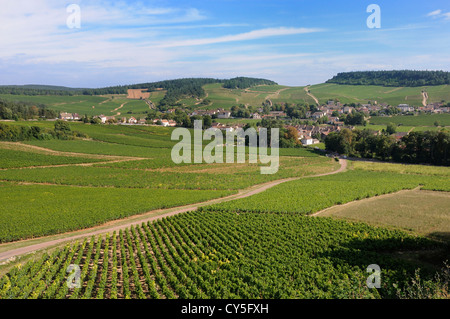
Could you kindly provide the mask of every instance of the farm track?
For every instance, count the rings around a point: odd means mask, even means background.
[[[308,92],[309,91],[309,87],[305,87],[304,89],[307,95],[311,97],[315,102],[318,105],[320,105],[319,101],[315,96]]]
[[[102,225],[78,231],[34,239],[30,239],[11,243],[0,244],[0,263],[8,262],[10,260],[14,260],[16,257],[32,253],[43,249],[47,249],[56,246],[72,241],[78,240],[83,238],[95,236],[112,232],[149,222],[159,219],[191,211],[195,211],[200,207],[244,198],[258,194],[283,183],[304,178],[311,178],[336,174],[343,172],[347,169],[347,160],[339,159],[340,168],[332,172],[324,173],[310,176],[289,178],[273,181],[258,185],[253,186],[245,190],[241,190],[236,194],[221,198],[211,200],[194,204],[166,209],[153,210],[146,213],[129,217],[125,219],[108,222]]]
[[[422,105],[425,106],[427,105],[428,97],[429,99],[428,94],[427,92],[422,92],[422,98],[423,96]]]

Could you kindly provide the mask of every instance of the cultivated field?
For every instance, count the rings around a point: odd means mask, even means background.
[[[176,141],[170,141],[172,128],[133,126],[71,124],[71,128],[89,135],[89,139],[33,141],[18,143],[0,142],[0,197],[3,204],[0,209],[0,259],[0,298],[319,298],[397,298],[420,266],[421,277],[429,281],[448,256],[448,241],[444,235],[437,238],[434,234],[446,232],[450,168],[414,165],[337,161],[307,149],[280,149],[280,170],[275,175],[260,175],[261,164],[173,164],[170,154]],[[378,217],[368,213],[376,209],[353,209],[356,222],[309,216],[331,207],[351,207],[355,203],[383,200],[383,195],[404,191],[419,192],[415,206],[402,207],[408,198],[389,201]],[[383,279],[382,289],[370,289],[365,285],[367,266],[375,263],[381,266]],[[68,265],[77,265],[80,270],[80,288],[69,288],[66,282]],[[404,259],[412,250],[434,255],[432,261],[420,255]],[[51,127],[52,123],[36,122],[36,126]],[[30,125],[30,122],[14,122],[13,125]],[[398,216],[389,215],[390,211],[398,212]],[[428,212],[422,212],[427,207],[434,207]],[[414,225],[405,221],[414,218]]]

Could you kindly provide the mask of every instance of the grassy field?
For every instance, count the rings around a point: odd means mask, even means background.
[[[2,206],[0,216],[0,242],[7,242],[16,240],[60,233],[99,225],[109,221],[123,218],[152,210],[184,205],[230,195],[233,191],[208,191],[141,189],[89,187],[56,186],[48,185],[23,185],[11,183],[0,183],[0,190],[2,194]]]
[[[379,226],[395,227],[406,230],[426,236],[433,237],[450,241],[450,217],[449,213],[450,201],[450,194],[447,192],[437,192],[418,190],[412,190],[354,202],[347,205],[333,207],[326,210],[317,216],[324,217],[333,217],[353,221],[363,222]]]
[[[142,100],[128,100],[125,95],[90,96],[86,95],[70,96],[39,96],[17,95],[0,94],[0,99],[15,101],[30,102],[40,104],[44,104],[49,108],[60,112],[77,113],[81,116],[87,115],[90,116],[97,115],[116,116],[145,116],[144,112],[149,110],[148,105]],[[132,111],[132,115],[127,113]],[[160,97],[157,101],[161,99]]]
[[[441,100],[450,101],[450,90],[448,85],[425,87],[414,87],[410,88],[404,87],[361,86],[344,85],[325,83],[324,84],[314,85],[309,88],[311,92],[321,103],[325,103],[329,100],[337,99],[342,103],[359,103],[363,104],[369,101],[376,101],[379,103],[387,103],[391,105],[406,104],[417,106],[422,106],[422,90],[427,91],[429,98],[428,103],[441,102]]]
[[[412,126],[422,127],[420,126],[429,127],[433,127],[435,122],[438,122],[440,126],[450,126],[450,114],[431,114],[429,115],[405,116],[378,117],[371,117],[370,122],[371,124],[382,125],[386,125],[392,123],[399,125]]]
[[[232,210],[262,212],[285,212],[289,213],[310,214],[335,205],[340,205],[352,201],[372,197],[405,189],[413,189],[421,185],[428,189],[450,191],[450,183],[447,177],[424,175],[400,174],[359,170],[351,170],[344,173],[322,177],[306,178],[279,185],[263,193],[240,200],[232,201],[211,206],[211,210],[227,211]]]
[[[336,169],[337,163],[306,149],[281,150],[279,173],[272,175],[260,175],[261,164],[188,164],[176,165],[171,158],[171,151],[176,142],[170,140],[172,128],[101,125],[86,125],[79,123],[71,123],[71,128],[88,134],[93,140],[61,140],[31,141],[24,143],[0,143],[0,178],[3,190],[1,200],[8,203],[0,207],[0,215],[3,219],[0,242],[51,234],[97,225],[107,221],[155,209],[179,206],[225,196],[254,185],[288,177],[327,173]],[[14,122],[14,125],[29,125],[29,122]],[[43,126],[52,125],[46,122],[36,122]],[[50,217],[53,221],[51,226],[46,224]],[[31,227],[27,220],[37,227]]]

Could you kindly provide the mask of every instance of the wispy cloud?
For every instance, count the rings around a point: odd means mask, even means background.
[[[433,11],[427,14],[427,17],[440,18],[444,18],[445,20],[449,20],[450,18],[450,12],[442,13],[444,12],[440,9]]]
[[[441,14],[442,10],[440,9],[433,11],[427,14],[427,16],[436,16]]]
[[[213,38],[191,39],[165,43],[157,46],[160,47],[168,47],[191,46],[204,45],[240,41],[245,41],[277,36],[281,36],[301,34],[324,31],[322,29],[314,28],[292,28],[281,27],[277,28],[269,28],[261,29],[239,34],[222,36]]]

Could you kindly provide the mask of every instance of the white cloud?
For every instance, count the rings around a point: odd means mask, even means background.
[[[213,38],[193,39],[170,42],[158,45],[158,47],[167,47],[192,46],[212,44],[229,42],[240,41],[252,40],[276,36],[281,36],[310,33],[322,31],[321,29],[307,28],[290,28],[280,27],[278,28],[270,28],[255,30],[249,32],[232,35],[221,36],[219,37]]]
[[[449,20],[450,18],[450,12],[442,13],[444,12],[440,9],[433,11],[427,14],[428,17],[438,18],[442,18],[446,20]]]
[[[427,14],[427,16],[436,16],[441,14],[442,10],[440,9],[433,11]]]

